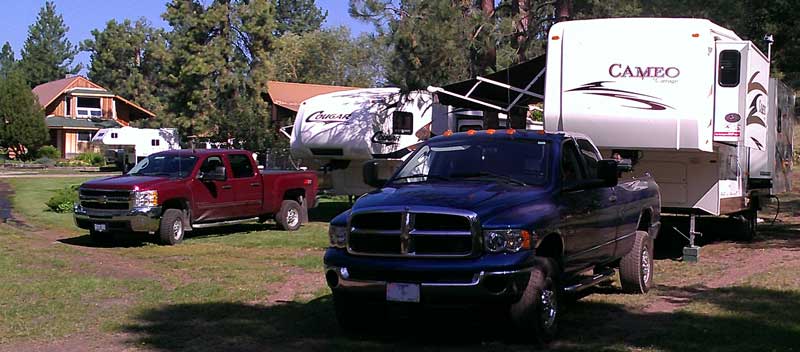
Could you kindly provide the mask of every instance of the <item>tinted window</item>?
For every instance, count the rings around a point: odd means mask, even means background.
[[[392,134],[404,134],[408,135],[412,134],[413,126],[413,114],[409,112],[395,111],[393,114],[393,127]]]
[[[252,166],[250,159],[247,155],[239,154],[232,154],[228,156],[234,178],[243,178],[252,177],[254,174]]]
[[[575,183],[577,181],[581,178],[580,157],[573,141],[566,141],[563,145],[563,152],[561,165],[562,177],[562,183],[566,185]]]
[[[597,178],[597,165],[599,160],[601,160],[599,155],[594,147],[588,140],[582,139],[577,140],[581,155],[584,160],[584,164],[586,167],[586,174],[587,178]]]
[[[147,176],[186,177],[190,174],[196,163],[196,156],[162,155],[152,155],[136,163],[138,164],[129,172],[130,175]]]
[[[221,157],[217,156],[209,156],[204,162],[200,169],[200,172],[207,172],[212,171],[219,167],[223,167],[224,165],[223,161],[222,161]]]
[[[733,50],[725,50],[720,53],[719,64],[719,85],[723,87],[734,87],[738,85],[740,80],[740,71],[741,55],[739,51]]]

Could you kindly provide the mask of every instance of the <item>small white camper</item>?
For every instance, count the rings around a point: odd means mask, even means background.
[[[97,132],[92,139],[92,143],[101,149],[108,163],[115,164],[124,169],[134,164],[153,153],[174,149],[180,149],[179,138],[175,128],[166,128],[154,129],[127,127],[115,128],[102,129]]]
[[[694,226],[696,214],[741,216],[746,222],[748,236],[752,236],[755,227],[756,209],[762,196],[788,191],[791,166],[791,143],[793,95],[769,77],[770,60],[751,41],[743,40],[731,31],[702,19],[628,18],[560,22],[551,28],[548,42],[545,90],[545,129],[556,131],[576,131],[589,134],[607,158],[617,153],[636,162],[635,171],[651,173],[660,185],[664,212],[691,214],[690,227],[691,246],[696,233]]]

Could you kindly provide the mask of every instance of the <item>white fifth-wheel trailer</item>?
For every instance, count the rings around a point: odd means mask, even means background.
[[[635,18],[631,19],[607,19],[561,22],[551,27],[548,44],[545,89],[545,128],[549,130],[579,131],[588,134],[606,156],[618,155],[632,159],[636,172],[651,173],[660,185],[663,211],[690,214],[689,253],[695,252],[695,215],[722,215],[741,216],[746,227],[745,238],[754,235],[757,208],[763,197],[789,190],[790,183],[794,95],[778,82],[769,78],[770,60],[758,47],[729,30],[702,19]]]

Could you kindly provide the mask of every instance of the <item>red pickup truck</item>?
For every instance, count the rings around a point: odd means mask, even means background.
[[[307,209],[315,205],[318,182],[315,172],[297,171],[259,171],[250,151],[241,150],[185,149],[167,151],[153,154],[141,161],[125,175],[88,181],[79,187],[79,202],[75,205],[74,216],[77,227],[89,230],[91,238],[98,242],[110,242],[115,232],[125,232],[157,234],[162,243],[171,245],[182,242],[185,232],[194,229],[258,220],[262,222],[273,218],[282,230],[296,231],[307,219]]]

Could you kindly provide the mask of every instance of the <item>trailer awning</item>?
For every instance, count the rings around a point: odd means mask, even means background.
[[[428,90],[436,95],[441,104],[462,108],[481,110],[494,110],[506,113],[514,111],[528,111],[528,105],[543,101],[544,95],[544,75],[547,57],[543,55],[526,62],[511,66],[504,70],[499,71],[486,76],[479,76],[472,79],[450,84],[442,87],[429,87]]]

